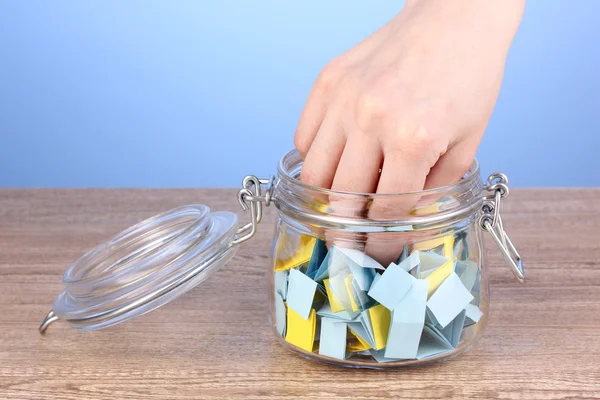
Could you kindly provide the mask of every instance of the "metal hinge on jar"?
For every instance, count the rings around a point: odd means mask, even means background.
[[[243,188],[238,191],[238,200],[241,206],[244,211],[250,210],[251,214],[251,221],[237,230],[238,237],[232,243],[232,245],[237,245],[250,239],[255,235],[257,226],[262,221],[262,205],[269,206],[271,202],[273,192],[275,177],[273,176],[269,179],[260,179],[253,175],[245,176],[242,184]],[[264,196],[262,192],[262,184],[267,186]]]
[[[493,173],[488,177],[485,189],[491,193],[484,197],[484,202],[482,208],[483,213],[480,218],[480,224],[483,229],[490,233],[500,250],[505,260],[515,276],[520,282],[524,282],[524,271],[521,257],[513,244],[504,230],[500,213],[500,205],[503,198],[507,197],[509,193],[507,175],[500,173]]]

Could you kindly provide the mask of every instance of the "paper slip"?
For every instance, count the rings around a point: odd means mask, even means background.
[[[319,347],[319,354],[330,357],[343,360],[346,354],[346,340],[347,324],[343,321],[327,318],[321,318],[321,327]]]
[[[287,282],[289,270],[285,270],[283,271],[276,271],[274,275],[274,280],[275,292],[281,295],[282,299],[286,301],[288,282]]]
[[[343,253],[339,251],[337,247],[332,246],[327,253],[324,259],[319,268],[315,274],[315,280],[320,282],[327,278],[331,278],[340,273],[347,274],[350,272],[347,259]]]
[[[286,323],[286,307],[284,302],[280,294],[276,293],[275,296],[275,300],[276,322],[276,328],[279,334],[285,337]]]
[[[391,316],[390,311],[380,304],[366,310],[361,313],[361,318],[365,328],[369,333],[372,339],[373,349],[378,350],[383,349],[386,345],[389,331]]]
[[[348,296],[349,301],[350,299],[351,310],[354,312],[359,310],[359,306],[357,301],[354,295],[354,290],[352,284],[354,280],[354,278],[352,274],[349,275],[344,278],[344,282]]]
[[[420,252],[418,251],[414,251],[411,255],[404,258],[398,265],[398,267],[399,267],[407,272],[409,272],[420,264]],[[406,245],[405,248],[406,250]]]
[[[376,350],[370,349],[370,353],[375,360],[380,363],[384,363],[398,361],[402,359],[386,358],[385,355],[385,349],[380,350]]]
[[[431,252],[420,251],[419,253],[420,263],[418,269],[418,276],[421,280],[425,278],[434,271],[444,265],[449,259],[445,257],[435,253]]]
[[[283,231],[283,233],[279,240],[276,252],[275,271],[280,271],[295,268],[310,261],[313,249],[316,242],[316,238],[305,235],[300,236],[298,243],[294,243],[289,237],[293,237],[286,232],[288,231]]]
[[[416,280],[408,292],[402,299],[392,312],[391,323],[384,355],[387,358],[396,358],[413,359],[417,357],[417,353],[423,329],[425,318],[428,287],[428,280]]]
[[[424,326],[419,348],[417,355],[418,360],[429,358],[442,353],[453,350],[452,346],[439,336],[427,326]]]
[[[453,259],[454,245],[454,235],[449,235],[443,237],[422,242],[417,243],[413,246],[413,250],[418,250],[425,251],[423,250],[439,251],[441,255],[449,259]]]
[[[369,333],[362,320],[361,316],[357,321],[349,322],[348,327],[353,334],[357,337],[362,339],[362,341],[368,344],[371,348],[375,347],[374,339],[371,333]]]
[[[367,292],[362,290],[357,282],[355,278],[352,282],[352,288],[353,294],[357,304],[360,311],[364,310],[372,306],[374,302],[367,294]]]
[[[476,306],[472,304],[468,304],[465,308],[465,327],[470,326],[477,323],[480,319],[483,314],[480,309]]]
[[[371,268],[375,269],[384,270],[385,268],[375,260],[361,251],[354,249],[336,247],[339,251],[343,253],[347,258],[355,263],[364,268]]]
[[[354,313],[350,313],[344,310],[337,312],[333,312],[330,304],[325,303],[317,312],[318,316],[332,318],[350,322],[351,321],[355,321],[360,314],[358,312]]]
[[[355,312],[359,310],[358,305],[355,298],[354,298],[352,286],[353,274],[347,275],[339,274],[329,279],[329,286],[332,290],[332,294],[338,299],[340,303],[343,307],[345,311],[350,312]]]
[[[480,304],[480,277],[478,277],[475,281],[475,282],[472,289],[471,290],[471,294],[472,294],[474,298],[471,302],[473,304],[477,306],[481,305]]]
[[[294,311],[304,319],[308,319],[312,307],[313,301],[317,287],[317,283],[298,270],[292,269],[289,273],[288,280],[287,307]]]
[[[408,253],[408,246],[406,245],[404,245],[403,250],[398,259],[396,263],[398,265],[407,258],[409,254]]]
[[[356,335],[351,332],[353,331],[349,331],[351,341],[348,346],[348,350],[354,352],[358,352],[368,350],[372,348],[372,346],[366,341],[359,336]],[[351,340],[354,339],[356,340]]]
[[[474,298],[464,286],[459,277],[453,272],[439,287],[427,302],[427,308],[431,312],[442,329],[446,327]]]
[[[309,262],[307,270],[306,275],[313,280],[318,270],[326,256],[327,252],[326,244],[323,240],[317,239],[315,244],[313,248],[312,254]]]
[[[375,269],[371,268],[364,268],[351,260],[348,260],[348,265],[356,282],[362,291],[368,291],[376,274]]]
[[[368,293],[369,296],[384,306],[389,310],[393,310],[408,291],[412,285],[416,280],[414,277],[404,270],[392,263],[371,287]]]
[[[454,272],[455,261],[449,260],[443,265],[427,276],[425,279],[429,281],[429,291],[428,295],[431,296],[438,288],[447,277]]]
[[[479,271],[477,263],[470,261],[456,261],[455,271],[463,283],[466,288],[470,291],[473,289],[475,282],[479,276]]]
[[[323,283],[324,283],[327,295],[331,308],[332,312],[339,312],[344,310],[344,308],[340,301],[334,293],[330,286],[329,279],[324,279]]]
[[[463,328],[465,320],[466,312],[464,309],[454,320],[443,329],[441,330],[441,334],[445,337],[453,348],[456,348],[459,342],[460,338]]]
[[[288,307],[287,320],[287,326],[286,341],[289,343],[307,351],[312,353],[316,328],[316,314],[314,309],[310,310],[309,318],[305,320],[292,309]]]

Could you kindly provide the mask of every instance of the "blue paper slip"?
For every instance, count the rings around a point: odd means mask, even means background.
[[[281,271],[276,271],[274,275],[274,279],[275,293],[280,294],[283,300],[286,300],[287,295],[288,281],[288,276],[289,270],[285,270]]]
[[[420,253],[418,250],[413,252],[410,256],[405,257],[403,261],[398,264],[398,268],[399,267],[404,270],[404,271],[409,272],[420,264]]]
[[[365,310],[373,305],[373,300],[368,296],[366,291],[364,291],[360,288],[358,283],[355,278],[352,282],[352,286],[354,298],[358,306],[359,311]]]
[[[464,310],[459,313],[459,314],[454,320],[443,329],[441,330],[441,334],[445,337],[453,348],[456,348],[459,342],[465,321],[466,311]]]
[[[471,290],[471,294],[472,294],[474,298],[471,302],[472,305],[479,306],[480,304],[480,295],[481,297],[480,290],[480,277],[478,276],[474,283],[473,287]]]
[[[428,310],[431,312],[435,319],[442,329],[446,327],[473,299],[471,293],[467,290],[458,276],[454,272],[449,275],[428,300],[427,305]]]
[[[362,291],[368,291],[376,274],[375,269],[371,268],[364,268],[348,258],[348,265],[354,277],[354,279]]]
[[[409,254],[408,253],[408,246],[406,245],[404,245],[403,250],[398,259],[396,263],[397,265],[399,264],[407,258]]]
[[[319,316],[328,318],[341,320],[349,322],[352,321],[356,321],[360,313],[356,312],[353,313],[345,311],[333,312],[331,308],[330,304],[326,303],[315,313]]]
[[[361,251],[354,249],[336,247],[339,251],[343,253],[347,258],[356,264],[364,268],[370,268],[375,269],[384,270],[385,268],[375,260]]]
[[[422,336],[420,342],[419,349],[417,355],[417,359],[421,360],[428,358],[453,350],[452,346],[449,345],[445,339],[443,339],[439,336],[427,326],[424,326]]]
[[[330,278],[340,273],[349,273],[349,269],[348,262],[346,257],[336,246],[332,246],[327,253],[320,266],[314,275],[316,281],[322,281],[325,279]]]
[[[370,349],[369,351],[372,356],[377,362],[381,363],[392,362],[401,360],[402,359],[386,358],[385,355],[385,349],[379,350]]]
[[[385,271],[377,281],[369,290],[368,295],[375,300],[390,310],[394,309],[416,280],[414,277],[404,270],[392,263]]]
[[[471,291],[473,288],[476,280],[478,280],[479,275],[479,271],[477,263],[470,261],[457,261],[456,264],[455,270],[457,274],[463,283],[467,290]]]
[[[381,277],[383,275],[376,273],[370,288],[372,288]]]
[[[317,283],[296,269],[291,269],[289,273],[288,280],[287,306],[294,311],[301,317],[306,320],[308,319],[317,287]]]
[[[478,322],[483,314],[477,305],[469,304],[465,307],[465,327],[468,326],[472,325]]]
[[[306,275],[313,280],[318,270],[326,256],[327,252],[326,244],[323,240],[317,239],[316,243],[313,249],[312,255],[308,265]]]
[[[416,280],[409,290],[392,312],[391,323],[387,341],[387,346],[384,354],[386,358],[390,358],[413,359],[417,357],[417,353],[423,329],[425,318],[428,289],[428,281],[424,280]]]
[[[275,296],[275,300],[276,322],[276,328],[281,336],[285,337],[286,325],[286,307],[284,302],[280,294],[276,293]]]
[[[339,320],[327,318],[321,318],[321,326],[319,348],[319,354],[330,357],[342,360],[345,359],[346,351],[346,340],[347,324],[344,322]]]
[[[348,323],[348,327],[355,335],[360,337],[363,341],[367,342],[372,348],[375,348],[375,343],[374,339],[371,334],[365,327],[361,317],[354,321]]]

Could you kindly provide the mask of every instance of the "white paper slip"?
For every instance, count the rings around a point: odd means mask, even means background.
[[[371,268],[375,269],[384,270],[385,268],[375,260],[361,251],[354,249],[350,249],[346,248],[336,247],[336,248],[352,261],[357,264],[364,268]]]
[[[357,317],[361,314],[358,312],[353,313],[345,311],[345,310],[337,312],[333,312],[331,308],[330,304],[326,303],[315,313],[322,317],[330,318],[335,319],[346,321],[348,322],[357,320]]]
[[[466,289],[470,291],[473,289],[476,280],[478,280],[479,275],[479,271],[477,263],[470,261],[457,261],[455,269],[457,274],[463,283]]]
[[[466,311],[464,310],[459,313],[459,314],[451,323],[441,330],[441,334],[445,337],[453,348],[456,348],[459,342],[461,336],[465,321]]]
[[[399,267],[407,272],[409,272],[420,264],[420,252],[417,250],[410,255],[411,256],[407,256],[398,264],[398,268]],[[405,248],[406,250],[406,245]]]

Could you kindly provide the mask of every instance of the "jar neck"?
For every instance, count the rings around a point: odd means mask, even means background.
[[[374,194],[341,192],[320,188],[303,183],[299,179],[303,161],[297,151],[291,151],[280,160],[274,194],[274,201],[283,218],[303,225],[310,230],[328,230],[361,233],[390,232],[407,232],[438,230],[444,230],[471,223],[481,211],[483,183],[480,179],[478,162],[474,161],[473,165],[460,181],[452,185],[440,188],[409,193],[389,194]]]

